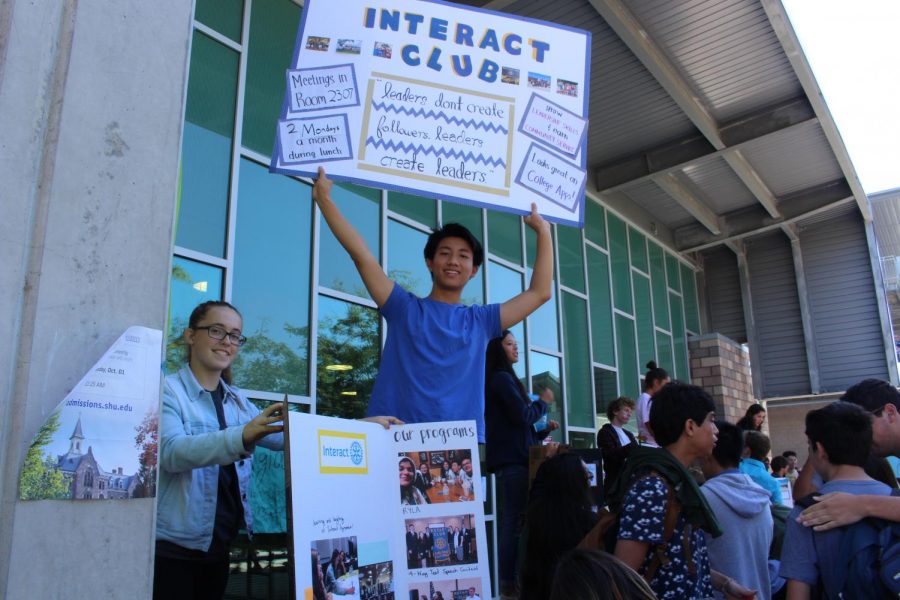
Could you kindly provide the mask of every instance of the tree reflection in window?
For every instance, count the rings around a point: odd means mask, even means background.
[[[379,363],[379,334],[380,320],[377,310],[320,295],[319,304],[319,322],[317,362],[317,414],[351,418],[364,417],[377,374]]]

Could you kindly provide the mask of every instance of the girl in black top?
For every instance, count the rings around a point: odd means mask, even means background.
[[[528,447],[537,444],[559,425],[551,420],[542,432],[535,431],[534,424],[545,415],[554,398],[552,390],[544,388],[538,400],[532,402],[511,366],[518,361],[518,344],[513,334],[506,329],[501,336],[490,341],[486,353],[485,398],[486,445],[486,462],[488,470],[496,472],[503,499],[499,517],[499,566],[501,585],[501,595],[514,595],[516,584],[516,557],[518,532],[521,528],[521,517],[527,500],[528,482]]]

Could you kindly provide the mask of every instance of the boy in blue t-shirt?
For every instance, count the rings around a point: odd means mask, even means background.
[[[739,470],[750,478],[770,494],[770,502],[774,504],[783,505],[784,501],[779,484],[769,472],[764,462],[771,449],[771,443],[769,437],[760,432],[751,430],[745,433],[744,444],[744,456],[739,466]]]
[[[330,197],[332,184],[320,166],[312,194],[332,232],[353,260],[370,295],[388,324],[388,333],[368,410],[368,415],[392,415],[408,423],[476,419],[478,440],[484,443],[484,356],[488,341],[524,319],[550,298],[552,278],[552,244],[550,226],[538,213],[533,203],[531,213],[523,221],[537,233],[537,253],[530,285],[527,290],[501,304],[465,306],[461,302],[463,288],[477,273],[483,261],[483,248],[469,230],[458,224],[447,224],[430,235],[424,250],[426,264],[432,275],[432,290],[426,298],[420,298],[403,289],[387,276],[361,236],[343,216]]]
[[[860,407],[848,402],[838,401],[821,409],[810,411],[806,417],[806,433],[809,443],[810,461],[818,474],[827,482],[818,492],[823,495],[832,492],[841,492],[857,495],[890,495],[891,490],[888,486],[869,477],[864,470],[872,442],[872,429],[871,416]],[[780,575],[788,580],[787,600],[808,600],[813,586],[820,580],[825,592],[831,597],[841,592],[834,580],[837,573],[843,572],[848,557],[840,555],[841,540],[850,526],[823,531],[815,531],[798,523],[797,518],[803,508],[794,507],[788,518],[781,560]]]

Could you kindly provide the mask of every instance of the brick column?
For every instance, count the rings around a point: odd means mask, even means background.
[[[750,405],[755,402],[753,393],[749,354],[743,347],[730,339],[717,333],[712,333],[688,338],[688,345],[692,379],[692,383],[701,387],[709,393],[715,401],[717,418],[735,423],[743,416]]]

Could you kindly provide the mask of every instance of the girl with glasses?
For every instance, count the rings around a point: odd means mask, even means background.
[[[153,597],[166,599],[223,598],[228,577],[230,544],[242,526],[252,532],[252,514],[248,499],[253,450],[257,444],[275,450],[283,449],[281,403],[273,403],[261,412],[232,384],[231,366],[246,338],[242,334],[242,317],[235,307],[226,302],[210,301],[197,306],[192,313],[183,337],[188,349],[187,363],[177,372],[166,377],[160,426],[158,518]]]

